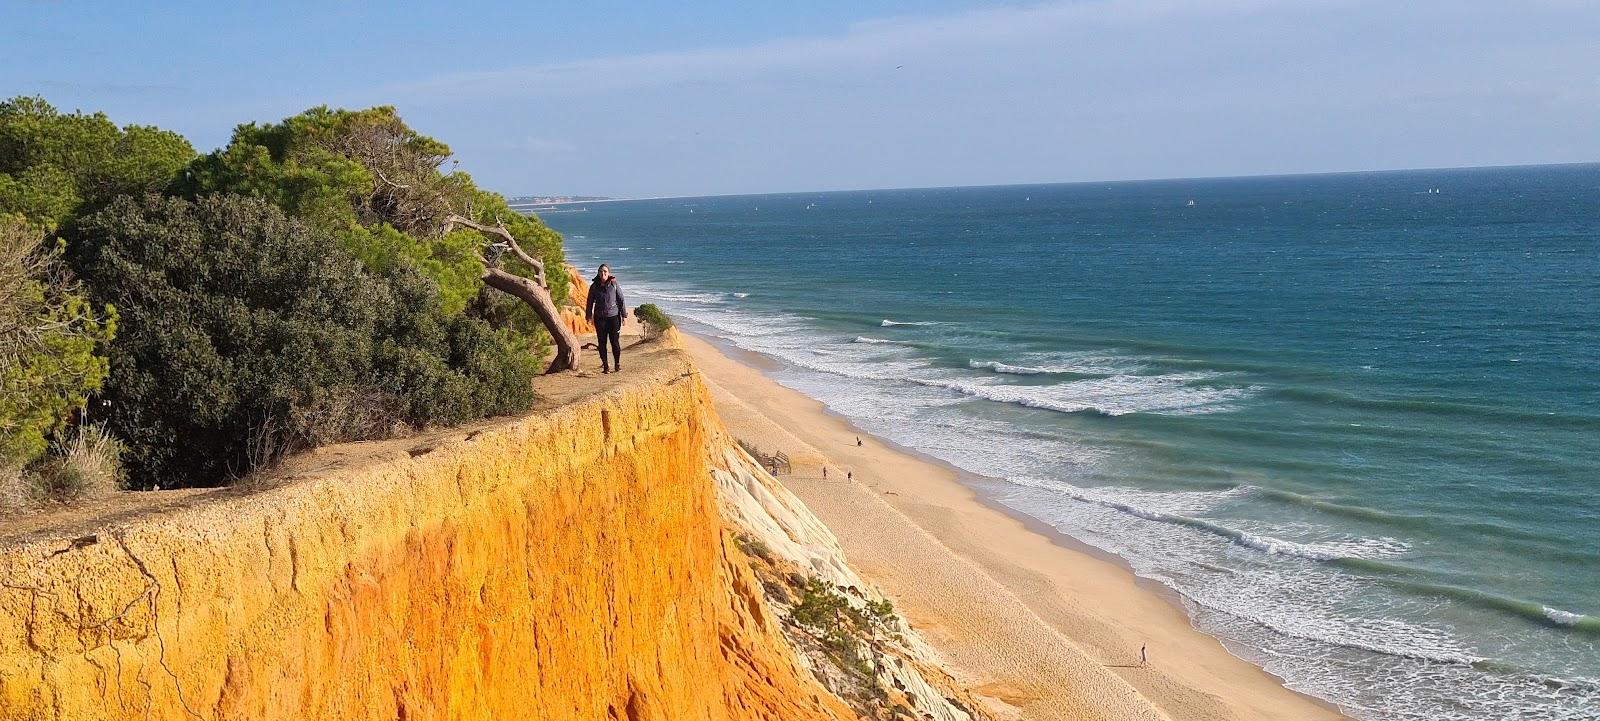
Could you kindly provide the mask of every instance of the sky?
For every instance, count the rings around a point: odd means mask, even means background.
[[[480,185],[508,194],[578,194],[630,197],[1216,176],[1600,161],[1600,3],[1589,0],[1077,0],[1062,2],[815,0],[808,2],[408,2],[403,8],[375,2],[54,2],[4,0],[0,13],[0,95],[41,95],[62,109],[103,110],[119,123],[152,124],[181,132],[203,151],[225,144],[239,122],[278,120],[312,106],[394,105],[412,126],[449,144]]]

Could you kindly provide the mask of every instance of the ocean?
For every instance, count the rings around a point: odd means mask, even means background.
[[[1197,626],[1300,691],[1332,701],[1361,719],[1600,719],[1600,164],[1536,167],[683,198],[588,204],[541,217],[566,236],[569,258],[587,272],[609,261],[632,304],[655,302],[687,328],[777,361],[773,376],[869,431],[967,471],[980,494],[1125,560],[1137,573],[1175,589]]]

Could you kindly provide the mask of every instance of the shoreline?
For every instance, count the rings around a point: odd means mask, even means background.
[[[1124,559],[1080,541],[985,494],[980,487],[991,481],[864,431],[819,402],[774,381],[765,373],[780,366],[769,358],[727,345],[722,339],[685,333],[683,344],[710,387],[720,416],[734,435],[784,449],[795,461],[795,473],[779,477],[839,538],[853,567],[888,595],[972,690],[1001,701],[1020,718],[1347,719],[1333,704],[1285,687],[1282,679],[1230,652],[1221,640],[1196,629],[1176,590],[1136,575]],[[1150,648],[1149,666],[1138,664],[1141,645]],[[822,481],[818,467],[824,464],[839,474]],[[839,477],[849,469],[856,473],[853,484]]]

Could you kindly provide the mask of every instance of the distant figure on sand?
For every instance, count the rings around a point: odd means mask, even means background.
[[[1148,666],[1147,645],[1141,645],[1140,653],[1141,659],[1140,666]]]
[[[848,471],[847,474],[847,480],[853,481],[853,471]]]
[[[597,342],[603,373],[621,370],[621,359],[620,331],[623,320],[628,316],[622,292],[615,276],[611,275],[608,264],[601,264],[590,286],[585,307],[585,318],[593,322],[596,330]],[[607,364],[607,349],[608,341],[611,347],[611,365]]]
[[[828,473],[827,467],[823,465],[822,470],[822,475],[823,479],[827,479]]]
[[[863,444],[858,435],[855,439],[857,447],[862,447]]]

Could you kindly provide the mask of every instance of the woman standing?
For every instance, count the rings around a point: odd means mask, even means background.
[[[620,331],[623,320],[627,317],[627,309],[617,280],[610,272],[608,264],[601,264],[589,287],[585,309],[585,318],[593,322],[596,330],[598,350],[600,355],[603,374],[621,370],[621,358]],[[611,347],[611,365],[607,364],[607,349],[608,341]]]

